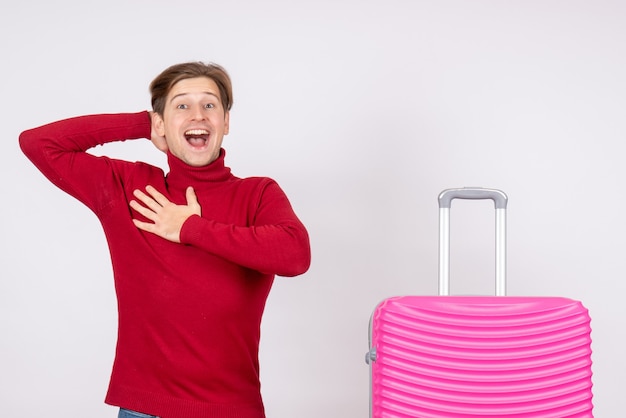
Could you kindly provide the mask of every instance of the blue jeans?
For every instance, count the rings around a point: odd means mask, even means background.
[[[118,418],[158,418],[158,417],[151,415],[146,414],[133,411],[121,408],[118,415]]]

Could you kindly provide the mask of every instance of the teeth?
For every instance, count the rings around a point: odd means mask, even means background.
[[[192,129],[194,130],[189,130],[185,132],[185,135],[208,135],[209,133],[208,131],[201,129]]]

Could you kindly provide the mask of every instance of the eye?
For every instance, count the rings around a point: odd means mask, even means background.
[[[209,103],[205,105],[205,109],[210,109],[215,108],[215,105],[211,103]]]
[[[175,107],[178,109],[186,109],[189,107],[185,104],[179,104]]]

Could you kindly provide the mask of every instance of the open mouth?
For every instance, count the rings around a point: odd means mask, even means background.
[[[202,129],[193,129],[185,132],[184,135],[189,144],[194,147],[201,147],[205,146],[208,142],[209,138],[209,131]]]

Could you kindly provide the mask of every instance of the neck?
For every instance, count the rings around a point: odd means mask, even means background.
[[[197,167],[191,166],[179,159],[168,151],[168,163],[170,170],[167,176],[167,181],[170,186],[177,188],[185,188],[192,185],[195,188],[202,188],[203,185],[209,185],[216,182],[221,182],[229,179],[233,177],[230,168],[225,166],[225,150],[221,149],[220,153],[217,159],[205,166]]]

